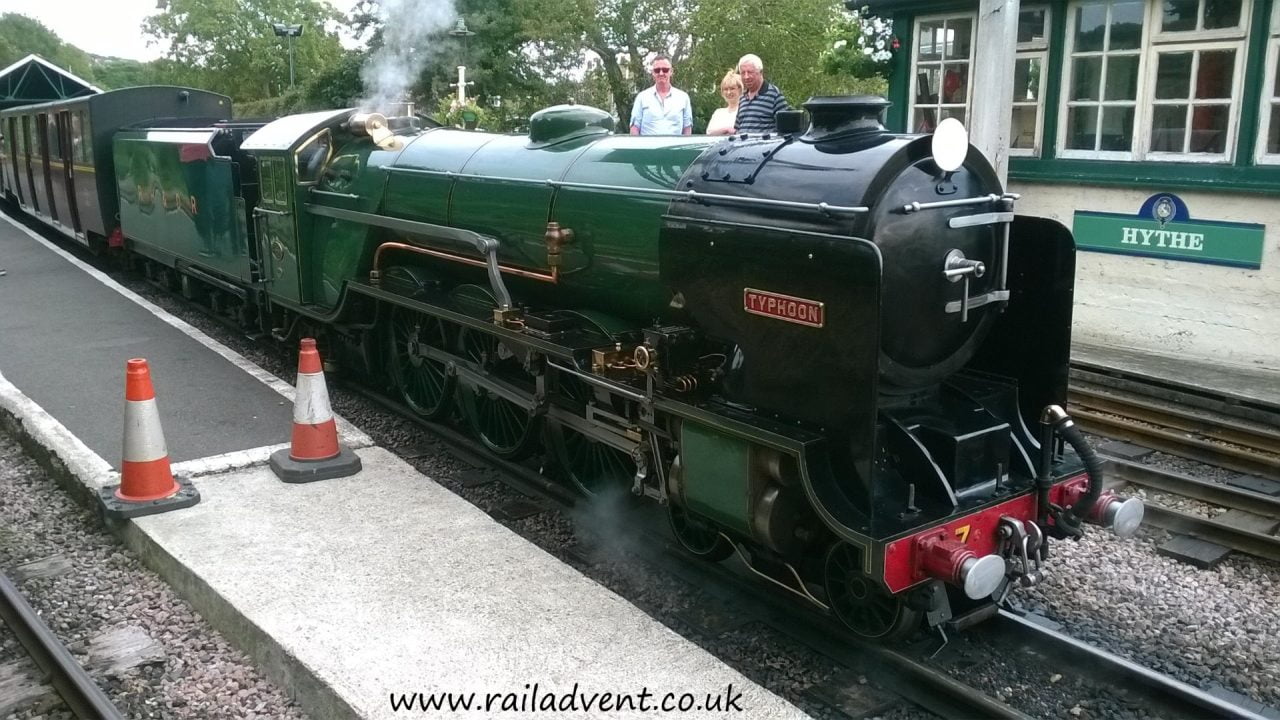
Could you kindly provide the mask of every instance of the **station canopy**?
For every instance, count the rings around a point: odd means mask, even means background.
[[[0,110],[30,104],[68,99],[100,93],[100,89],[70,72],[53,64],[35,54],[31,54],[0,71]]]

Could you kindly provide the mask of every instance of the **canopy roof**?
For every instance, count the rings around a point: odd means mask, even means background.
[[[23,105],[67,99],[95,94],[103,91],[90,83],[34,54],[30,54],[0,71],[0,110]]]

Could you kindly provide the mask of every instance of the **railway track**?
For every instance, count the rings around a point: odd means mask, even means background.
[[[122,715],[31,607],[7,576],[0,574],[0,618],[21,645],[40,674],[39,678],[24,677],[21,661],[0,664],[0,693],[0,716],[21,710],[26,703],[41,703],[47,695],[44,685],[51,686],[68,710],[83,720],[122,720]]]
[[[1156,492],[1146,497],[1144,523],[1178,533],[1194,536],[1230,549],[1270,560],[1280,562],[1280,537],[1274,533],[1280,524],[1280,496],[1270,495],[1116,458],[1106,458],[1107,486],[1113,488],[1136,487]],[[1222,509],[1221,513],[1211,517],[1178,510],[1163,502],[1160,494],[1174,495],[1192,499]]]
[[[1151,717],[1193,717],[1238,718],[1245,720],[1271,720],[1265,716],[1116,655],[1085,643],[1010,610],[1001,609],[993,625],[997,631],[1014,634],[1034,652],[1046,652],[1059,661],[1070,659],[1073,667],[1086,668],[1090,674],[1121,690],[1127,699],[1144,709]]]
[[[1194,392],[1187,389],[1174,389],[1128,377],[1116,377],[1073,368],[1069,396],[1071,414],[1084,431],[1130,442],[1211,465],[1280,482],[1280,409],[1257,403],[1245,403],[1204,391]]]
[[[857,717],[881,714],[888,706],[865,687],[867,677],[897,696],[893,703],[914,705],[941,717],[958,719],[975,717],[1022,720],[1032,717],[1020,709],[956,677],[929,659],[938,642],[926,647],[888,647],[865,642],[840,628],[826,615],[801,603],[792,595],[758,581],[737,558],[718,564],[705,563],[681,552],[657,525],[645,530],[645,542],[630,548],[640,561],[672,575],[700,593],[709,602],[680,617],[697,632],[712,638],[732,628],[757,622],[843,667],[833,682],[808,693],[810,700],[831,710],[836,716]],[[1171,718],[1224,717],[1263,720],[1261,716],[1169,677],[1030,622],[1004,609],[984,624],[967,632],[990,632],[1014,636],[1019,647],[1058,664],[1063,652],[1082,659],[1092,684],[1108,687],[1129,702],[1160,709],[1155,716]],[[561,507],[574,520],[585,518],[587,513],[577,504],[578,496],[532,467],[495,458],[467,436],[449,426],[415,418],[396,402],[361,386],[343,383],[343,387],[415,422],[453,454],[474,467],[491,472],[494,480],[545,505]],[[587,567],[597,562],[588,549],[572,549],[566,553]]]

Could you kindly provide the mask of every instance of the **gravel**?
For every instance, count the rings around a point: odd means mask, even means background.
[[[1212,519],[1229,512],[1228,508],[1175,494],[1165,492],[1158,490],[1133,486],[1129,486],[1121,492],[1126,496],[1134,496],[1142,498],[1145,502],[1199,517]]]
[[[1280,706],[1280,587],[1280,565],[1235,553],[1212,570],[1202,570],[1156,554],[1156,547],[1169,537],[1164,531],[1145,528],[1133,539],[1119,540],[1093,527],[1080,542],[1056,542],[1047,581],[1021,595],[1026,606],[1064,624],[1070,634],[1203,689],[1220,685],[1272,706]]]
[[[28,578],[18,586],[34,609],[83,662],[89,641],[109,631],[142,632],[162,648],[152,661],[124,670],[91,673],[113,702],[128,718],[203,719],[255,718],[289,720],[305,717],[283,691],[265,679],[240,651],[235,650],[162,581],[65,494],[14,441],[0,433],[0,567],[8,573],[27,563],[61,555],[70,566],[58,575]],[[51,716],[36,708],[15,713],[14,719],[70,717],[57,709]],[[5,651],[0,640],[0,660]]]

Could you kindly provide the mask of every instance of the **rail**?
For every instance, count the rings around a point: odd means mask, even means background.
[[[0,617],[17,638],[74,715],[83,720],[124,720],[122,715],[31,607],[8,577],[0,573]]]
[[[1048,646],[1057,654],[1070,656],[1081,661],[1082,666],[1090,667],[1095,674],[1104,675],[1118,687],[1145,691],[1149,699],[1171,708],[1192,709],[1194,717],[1226,717],[1244,720],[1270,720],[1264,716],[1217,697],[1176,679],[1037,623],[1009,610],[1001,609],[997,616],[998,620],[1023,635],[1032,635],[1038,642]],[[1161,708],[1147,706],[1146,710],[1156,717],[1162,717]]]
[[[1280,430],[1257,422],[1233,417],[1212,409],[1182,405],[1172,398],[1158,399],[1140,396],[1137,392],[1098,387],[1078,379],[1073,381],[1069,394],[1072,416],[1084,431],[1137,443],[1147,447],[1212,465],[1280,481]]]

